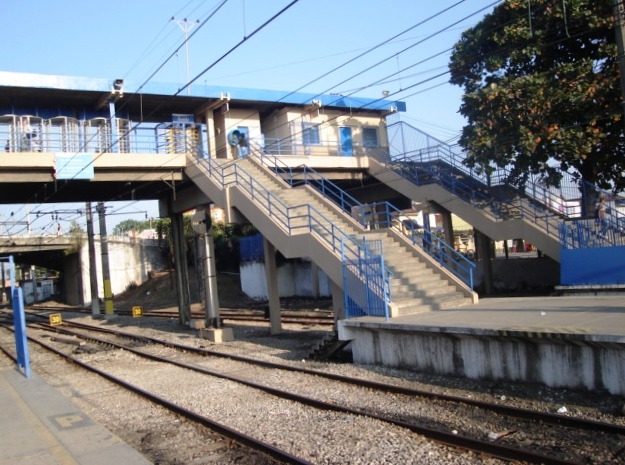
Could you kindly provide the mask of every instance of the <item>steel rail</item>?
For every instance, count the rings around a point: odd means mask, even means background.
[[[144,352],[135,348],[65,330],[56,326],[51,326],[44,323],[37,323],[45,328],[67,334],[71,334],[92,341],[127,351],[150,360],[168,364],[241,384],[281,398],[308,405],[315,408],[366,417],[405,428],[427,438],[446,445],[484,454],[506,460],[516,460],[534,464],[553,465],[579,465],[579,462],[562,459],[536,452],[507,446],[488,441],[481,440],[426,427],[353,408],[326,402],[263,385],[258,383],[187,363],[165,358]],[[147,340],[152,339],[139,336],[138,340]],[[115,330],[110,333],[119,336]]]
[[[207,427],[213,431],[244,446],[262,453],[284,463],[299,465],[313,465],[309,461],[302,459],[262,441],[228,427],[179,405],[173,403],[164,398],[123,380],[60,351],[37,339],[29,336],[28,339],[49,351],[63,358],[80,367],[96,374],[107,380],[116,384],[148,400],[203,426]],[[133,351],[130,347],[123,350]],[[1,324],[0,326],[7,328],[6,324]]]
[[[281,322],[286,323],[292,323],[296,324],[305,323],[315,323],[323,325],[334,325],[334,317],[329,315],[320,315],[316,316],[310,315],[297,315],[297,311],[288,313],[282,312]],[[220,311],[220,318],[224,320],[237,321],[269,321],[267,317],[260,313],[240,313],[229,311]],[[178,318],[178,312],[153,310],[151,311],[143,312],[143,316],[147,317],[166,318]],[[87,314],[91,314],[91,310],[39,306],[31,309],[35,311],[69,311]],[[117,309],[115,314],[120,315],[128,316],[132,314],[132,309]],[[192,313],[191,317],[204,318],[205,314]]]
[[[536,411],[450,395],[432,392],[346,376],[322,371],[255,359],[243,356],[223,353],[209,349],[193,347],[157,338],[129,333],[122,331],[96,327],[80,323],[70,322],[66,322],[62,324],[85,329],[159,344],[182,351],[223,358],[264,367],[302,373],[391,393],[424,397],[444,401],[454,402],[477,407],[496,412],[504,415],[541,422],[548,424],[611,434],[625,435],[625,426],[585,419]]]

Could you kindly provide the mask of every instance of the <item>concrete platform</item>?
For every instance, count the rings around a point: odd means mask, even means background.
[[[0,410],[0,465],[108,465],[112,464],[137,465],[147,465],[152,463],[117,437],[96,423],[81,411],[69,400],[35,374],[26,379],[16,368],[0,369],[0,399],[2,400]]]
[[[352,351],[355,363],[378,364],[440,374],[448,374],[480,379],[538,382],[549,386],[608,391],[613,394],[625,395],[625,298],[621,296],[562,296],[558,297],[487,298],[472,306],[401,316],[387,321],[381,318],[361,317],[339,322],[339,339],[352,341]]]

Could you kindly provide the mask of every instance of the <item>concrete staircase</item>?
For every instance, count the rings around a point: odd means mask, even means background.
[[[420,201],[432,201],[440,205],[444,205],[446,209],[455,214],[494,240],[502,240],[517,237],[523,237],[552,259],[560,262],[560,248],[558,218],[547,212],[540,216],[541,226],[537,225],[536,219],[526,213],[530,211],[540,211],[530,207],[531,199],[520,197],[511,200],[504,205],[505,211],[497,211],[492,203],[479,201],[471,201],[456,193],[450,191],[448,186],[441,185],[435,182],[420,184],[414,183],[386,164],[374,159],[370,158],[368,171],[370,175],[392,187],[403,195],[413,200]]]
[[[328,276],[333,282],[342,287],[342,268],[340,240],[343,236],[363,236],[370,240],[382,240],[384,263],[393,274],[391,281],[391,292],[392,300],[389,304],[391,317],[407,314],[461,306],[477,301],[477,295],[449,272],[438,266],[434,260],[393,230],[366,231],[360,224],[309,186],[292,187],[258,162],[249,157],[229,164],[225,171],[240,169],[238,174],[216,173],[208,167],[205,161],[190,159],[186,172],[195,183],[211,200],[224,209],[237,209],[287,258],[310,257]],[[258,194],[254,199],[244,185],[252,180]],[[278,205],[283,211],[286,206],[288,213],[276,212]],[[238,182],[228,183],[225,179],[238,178]],[[250,181],[246,180],[242,173],[249,175]]]

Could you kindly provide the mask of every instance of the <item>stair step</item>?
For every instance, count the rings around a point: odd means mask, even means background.
[[[456,291],[456,287],[449,284],[446,280],[438,279],[439,280],[425,281],[407,280],[399,282],[391,280],[391,292],[419,294],[428,293],[439,293],[451,290]]]
[[[452,308],[469,304],[471,300],[459,294],[451,294],[444,297],[440,297],[436,299],[409,299],[393,301],[400,315],[415,313],[427,310],[434,310]]]

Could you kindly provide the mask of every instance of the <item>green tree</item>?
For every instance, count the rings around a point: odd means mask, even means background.
[[[139,232],[143,231],[150,228],[150,221],[148,220],[141,221],[132,219],[129,219],[122,221],[115,226],[113,230],[113,235],[122,235],[132,230]]]
[[[562,170],[572,172],[577,178],[617,192],[625,190],[625,156],[623,132],[623,112],[611,0],[509,0],[499,5],[478,24],[463,33],[453,50],[450,63],[451,83],[465,88],[460,111],[468,120],[459,142],[466,152],[465,165],[488,173],[495,167],[507,167],[511,169],[508,181],[522,188],[530,174],[540,176],[547,185],[559,186]]]
[[[68,233],[72,238],[73,246],[63,252],[66,255],[70,255],[77,252],[82,246],[84,242],[85,238],[85,232],[80,225],[76,220],[72,220],[69,229]]]
[[[72,220],[70,224],[69,233],[70,235],[77,236],[82,236],[85,232],[82,228],[80,224],[76,220]]]

